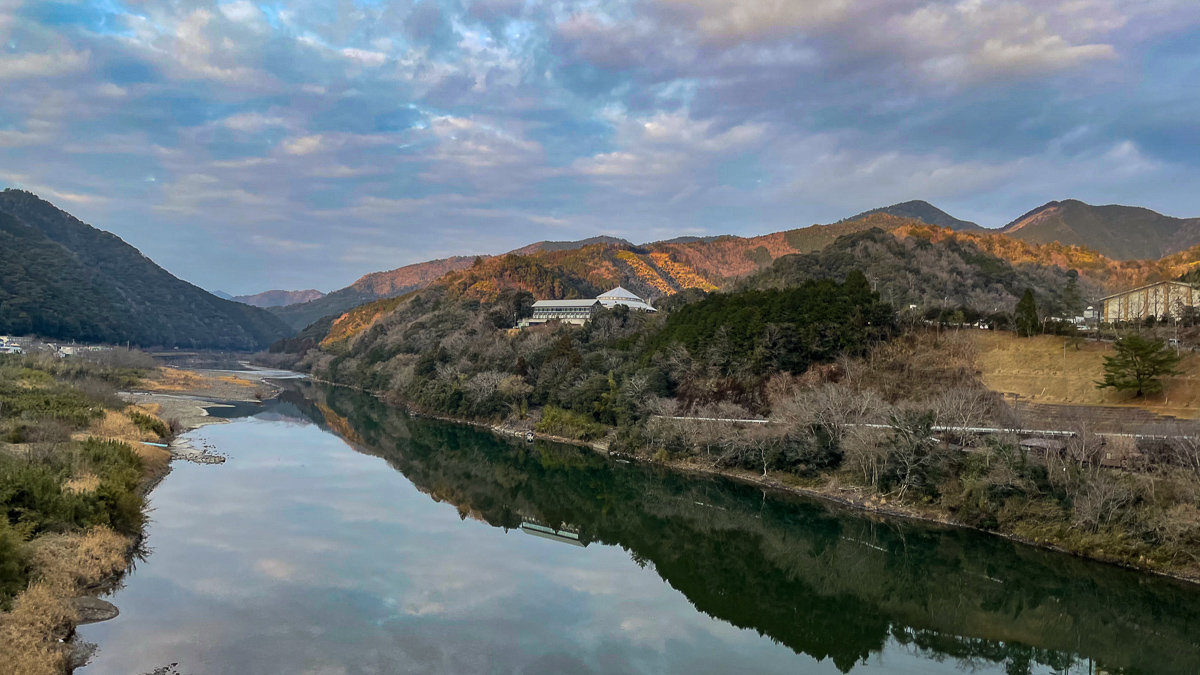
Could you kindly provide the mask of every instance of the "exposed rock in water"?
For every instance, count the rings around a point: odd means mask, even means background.
[[[95,597],[86,596],[73,599],[72,603],[79,617],[78,625],[102,622],[116,618],[119,614],[118,608],[111,603]]]

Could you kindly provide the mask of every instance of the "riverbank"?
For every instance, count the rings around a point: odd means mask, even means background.
[[[11,598],[11,611],[0,615],[0,640],[5,647],[0,675],[59,675],[86,664],[95,646],[72,640],[77,625],[114,618],[120,610],[98,597],[114,587],[141,552],[146,518],[144,499],[170,472],[170,462],[180,460],[206,464],[225,461],[209,447],[195,447],[180,436],[199,427],[228,421],[210,414],[209,409],[254,404],[278,390],[257,374],[242,378],[230,373],[206,373],[168,369],[106,372],[87,365],[30,359],[14,363],[18,367],[5,369],[0,395],[10,394],[5,412],[24,403],[41,416],[19,418],[35,422],[7,422],[6,440],[24,443],[0,443],[0,479],[28,498],[19,504],[8,504],[8,517],[0,522],[0,609],[4,605],[3,586],[23,588]],[[75,505],[68,508],[55,505],[65,501]],[[8,523],[18,513],[16,527]],[[30,402],[30,389],[38,396]]]
[[[843,482],[838,474],[823,474],[807,479],[783,472],[760,473],[736,468],[721,467],[712,462],[703,462],[694,457],[684,459],[655,457],[650,452],[612,453],[608,441],[585,441],[533,431],[532,424],[520,428],[412,410],[411,406],[398,404],[414,415],[483,428],[500,435],[526,438],[532,433],[535,439],[580,446],[616,458],[663,466],[680,473],[722,477],[768,489],[816,499],[842,507],[886,517],[908,519],[977,531],[1030,546],[1191,583],[1200,583],[1200,566],[1194,565],[1184,569],[1172,569],[1150,564],[1155,558],[1144,549],[1135,549],[1133,554],[1114,554],[1112,550],[1113,540],[1101,534],[1090,536],[1081,532],[1075,532],[1068,521],[1049,521],[1038,523],[1038,536],[980,527],[958,520],[947,510],[930,505],[922,505],[874,494],[863,486]],[[391,405],[398,405],[394,399],[374,394]],[[1117,541],[1116,545],[1128,547],[1128,543]]]

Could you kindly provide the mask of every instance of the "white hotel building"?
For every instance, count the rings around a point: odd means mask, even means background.
[[[582,325],[588,321],[596,310],[601,307],[610,308],[620,305],[643,311],[652,312],[657,311],[644,300],[626,289],[619,286],[593,299],[571,300],[539,300],[532,305],[532,316],[520,322],[520,328],[555,321],[577,325]]]

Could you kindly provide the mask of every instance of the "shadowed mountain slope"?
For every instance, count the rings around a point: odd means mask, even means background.
[[[156,346],[248,350],[260,349],[292,333],[288,326],[264,310],[223,299],[171,275],[118,237],[90,226],[28,192],[10,189],[0,192],[0,333],[35,334],[54,339]]]
[[[1085,246],[1115,260],[1155,259],[1183,251],[1200,243],[1200,218],[1181,219],[1163,215],[1146,208],[1115,205],[1093,206],[1074,199],[1047,204],[1027,213],[1003,228],[1002,233],[1018,239],[1036,243],[1058,242],[1069,245]]]

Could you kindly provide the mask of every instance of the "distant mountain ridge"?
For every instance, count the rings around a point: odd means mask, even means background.
[[[359,305],[396,296],[425,287],[447,273],[462,273],[459,277],[445,280],[469,295],[488,298],[505,289],[539,290],[547,297],[567,297],[582,291],[601,292],[619,284],[650,300],[686,289],[716,290],[730,280],[759,271],[781,256],[817,251],[833,243],[840,236],[875,228],[889,230],[913,223],[912,218],[886,213],[887,209],[902,207],[942,222],[950,221],[965,229],[978,226],[954,218],[925,202],[911,202],[868,212],[842,222],[812,226],[752,237],[728,235],[686,236],[636,246],[625,239],[605,235],[574,241],[540,241],[514,250],[502,256],[478,256],[482,269],[471,271],[477,257],[436,260],[365,276],[352,286],[329,294],[318,301],[270,309],[298,331],[326,316],[343,313]],[[512,261],[496,263],[511,256],[534,257],[551,276],[566,275],[567,285],[557,290],[552,286],[540,286],[510,269]],[[404,284],[393,283],[380,288],[373,280],[390,279],[398,275],[406,279]]]
[[[857,221],[878,214],[883,214],[922,221],[927,224],[958,231],[980,231],[985,229],[973,222],[961,220],[950,215],[944,211],[923,200],[913,200],[864,212],[840,222]]]
[[[234,296],[227,299],[262,308],[279,307],[318,300],[326,296],[321,291],[313,289],[295,291],[279,290],[271,290],[251,295]]]
[[[0,333],[34,334],[53,339],[149,346],[251,350],[260,349],[293,332],[286,324],[264,310],[223,299],[171,275],[119,237],[86,224],[31,193],[8,188],[0,193]]]
[[[509,252],[518,255],[529,255],[539,252],[547,252],[577,249],[595,244],[611,244],[633,246],[631,242],[621,238],[603,235],[580,240],[572,241],[540,241]]]
[[[425,287],[433,281],[449,272],[469,267],[475,260],[476,256],[457,256],[449,258],[440,259],[409,265],[388,271],[366,274],[349,287],[334,291],[316,300],[266,309],[297,330],[301,329],[326,316],[342,313],[356,306],[377,300],[395,297]]]
[[[1093,206],[1077,200],[1051,201],[1019,217],[1001,230],[1003,234],[1019,239],[1036,243],[1057,242],[1068,245],[1085,246],[1115,260],[1136,260],[1157,259],[1183,251],[1200,243],[1200,218],[1176,218],[1160,214],[1147,208],[1116,205]]]
[[[1117,289],[1135,281],[1153,280],[1165,274],[1181,275],[1194,256],[1187,252],[1156,264],[1159,254],[1129,264],[1089,243],[1024,240],[1021,227],[1010,226],[1004,233],[953,217],[927,202],[916,200],[864,212],[833,224],[816,225],[751,237],[727,235],[700,237],[688,236],[640,245],[606,235],[577,241],[537,242],[500,256],[463,257],[433,261],[366,276],[354,285],[314,302],[273,310],[299,329],[324,316],[343,313],[360,304],[393,297],[437,282],[447,284],[454,292],[482,299],[493,298],[505,290],[525,290],[546,298],[574,297],[621,285],[650,300],[686,289],[712,290],[728,286],[731,281],[760,271],[783,256],[821,251],[846,235],[877,229],[904,237],[941,241],[953,235],[1015,265],[1029,264],[1077,270],[1096,288]],[[1183,252],[1189,239],[1185,220],[1184,225],[1172,232],[1168,248]],[[369,280],[390,279],[399,275],[405,279],[405,284],[391,283],[378,287]],[[1079,202],[1055,202],[1051,205],[1083,204]],[[1134,210],[1167,218],[1144,209]],[[1028,235],[1038,228],[1023,230]]]

